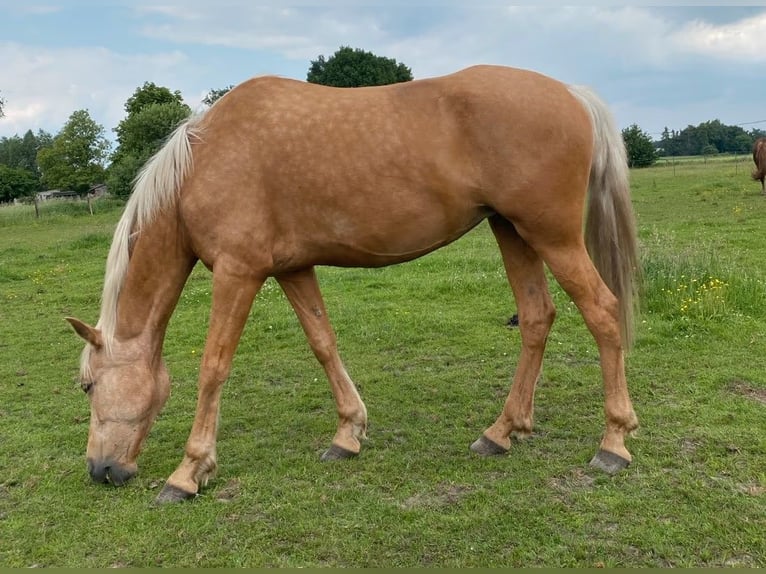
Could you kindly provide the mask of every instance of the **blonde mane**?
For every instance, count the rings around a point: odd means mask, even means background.
[[[127,274],[131,236],[149,224],[160,210],[172,206],[176,199],[178,191],[192,167],[191,139],[200,137],[201,130],[199,124],[203,114],[196,114],[187,119],[177,127],[160,150],[143,166],[134,181],[134,188],[116,227],[107,259],[101,305],[100,317],[96,326],[101,332],[106,353],[111,356],[115,336],[117,317],[117,304],[120,292]],[[91,345],[86,345],[81,358],[81,375],[84,379],[89,378],[89,357]]]

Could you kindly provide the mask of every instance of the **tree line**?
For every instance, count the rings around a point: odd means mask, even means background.
[[[131,193],[133,181],[142,165],[158,150],[175,127],[192,113],[179,92],[147,81],[124,102],[125,116],[113,130],[116,144],[113,150],[104,128],[93,120],[87,110],[76,110],[55,136],[40,129],[36,134],[30,130],[22,136],[0,137],[0,202],[31,196],[44,189],[60,189],[84,194],[96,184],[106,183],[111,194],[125,198]],[[676,132],[665,129],[659,142],[655,142],[635,124],[622,131],[631,167],[651,165],[661,155],[690,155],[725,152],[746,153],[756,138],[766,135],[761,129],[748,132],[737,126],[726,126],[715,120]],[[321,55],[310,63],[306,78],[309,82],[338,87],[354,87],[382,85],[413,80],[411,69],[393,59],[379,56],[364,50],[342,46],[329,59]],[[231,85],[221,89],[212,89],[203,100],[203,104],[210,106],[232,89]],[[7,101],[0,95],[0,119]]]
[[[670,131],[665,126],[660,139],[656,144],[659,155],[668,156],[706,155],[720,153],[750,153],[756,139],[766,136],[766,132],[759,129],[752,129],[749,133],[740,126],[728,126],[716,119],[694,126],[690,125],[680,131]]]
[[[630,167],[644,167],[652,165],[661,157],[694,156],[702,155],[707,156],[723,153],[738,154],[749,154],[757,138],[766,137],[766,131],[754,129],[748,132],[740,126],[727,126],[717,119],[694,126],[690,125],[680,131],[670,130],[665,126],[659,141],[655,141],[635,123],[622,131]]]

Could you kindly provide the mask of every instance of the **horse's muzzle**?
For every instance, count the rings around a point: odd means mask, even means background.
[[[131,479],[135,475],[138,470],[134,467],[127,467],[118,463],[109,460],[97,462],[88,458],[87,463],[88,471],[93,481],[97,483],[110,483],[115,486],[121,486]]]

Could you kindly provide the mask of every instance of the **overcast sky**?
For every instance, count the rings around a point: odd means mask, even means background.
[[[47,2],[35,0],[0,0],[0,96],[6,100],[5,118],[0,119],[0,136],[22,135],[28,129],[57,133],[73,111],[85,108],[113,139],[113,129],[124,116],[124,102],[147,80],[180,92],[194,110],[209,90],[223,88],[256,75],[273,74],[304,80],[311,60],[322,54],[328,57],[344,44],[406,63],[417,79],[444,74],[479,62],[533,69],[567,82],[592,86],[609,103],[621,128],[634,123],[657,139],[664,126],[679,130],[711,119],[766,130],[766,6],[690,7],[510,5],[494,0],[379,0],[373,1],[323,0],[148,0]]]

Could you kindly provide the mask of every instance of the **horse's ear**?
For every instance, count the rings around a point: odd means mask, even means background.
[[[89,343],[98,348],[103,347],[103,340],[101,331],[73,317],[66,317],[66,319],[74,329],[79,336]]]

